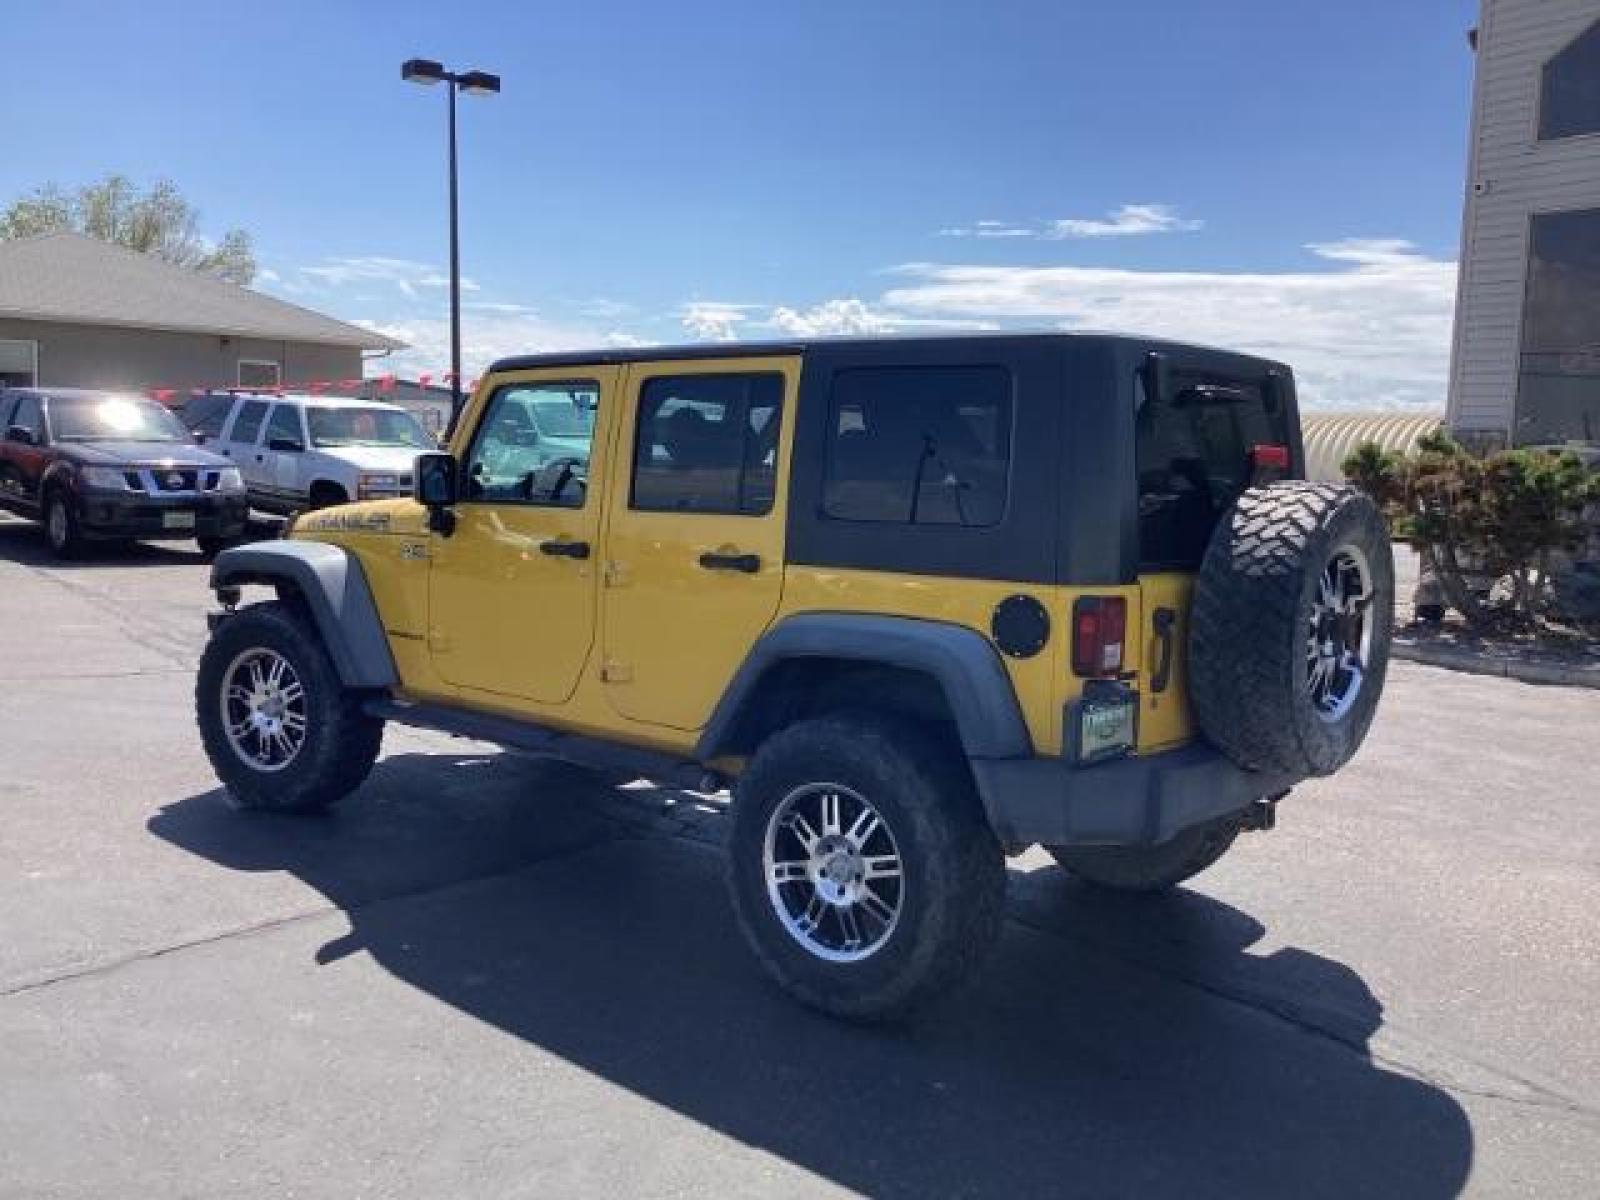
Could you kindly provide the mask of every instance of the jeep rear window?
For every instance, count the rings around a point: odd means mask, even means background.
[[[1280,409],[1269,411],[1264,383],[1180,369],[1172,372],[1165,396],[1153,398],[1147,394],[1145,374],[1135,376],[1136,452],[1141,566],[1146,569],[1193,570],[1199,565],[1216,522],[1252,480],[1251,448],[1259,444],[1287,445],[1286,414]]]
[[[841,371],[834,377],[830,406],[823,509],[830,519],[859,522],[986,527],[997,525],[1003,517],[1009,485],[1013,414],[1011,373],[1001,366],[868,367]]]

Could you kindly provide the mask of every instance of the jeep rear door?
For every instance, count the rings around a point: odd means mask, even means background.
[[[1163,351],[1138,372],[1134,386],[1140,602],[1143,630],[1139,748],[1150,753],[1183,741],[1194,735],[1186,675],[1189,612],[1195,577],[1214,528],[1253,479],[1258,448],[1275,447],[1286,456],[1291,452],[1287,380],[1258,369],[1240,369],[1234,357],[1218,360]]]
[[[774,618],[781,598],[789,450],[800,357],[791,355],[640,363],[629,367],[624,384],[625,416],[617,443],[617,468],[611,474],[602,609],[603,678],[609,705],[628,719],[680,730],[701,729],[749,649]]]

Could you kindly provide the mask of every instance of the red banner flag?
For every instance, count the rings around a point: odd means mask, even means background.
[[[390,392],[394,390],[396,382],[396,376],[393,374],[387,374],[379,377],[379,390],[383,392]]]

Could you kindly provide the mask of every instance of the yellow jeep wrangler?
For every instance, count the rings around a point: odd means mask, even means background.
[[[295,812],[326,808],[359,786],[377,757],[385,721],[399,721],[704,789],[731,786],[727,879],[749,943],[772,976],[803,1001],[844,1017],[886,1017],[965,979],[1002,921],[1006,855],[1040,843],[1082,880],[1118,890],[1167,888],[1215,863],[1242,830],[1270,827],[1274,804],[1296,781],[1337,770],[1364,740],[1383,686],[1392,621],[1393,566],[1384,526],[1370,501],[1348,488],[1305,483],[1292,373],[1274,362],[1185,345],[1105,335],[1011,335],[703,346],[509,358],[486,372],[443,453],[418,458],[414,498],[348,505],[301,516],[284,540],[226,550],[211,578],[222,605],[198,672],[197,718],[208,756],[239,807]],[[246,584],[276,588],[276,601],[238,607]]]

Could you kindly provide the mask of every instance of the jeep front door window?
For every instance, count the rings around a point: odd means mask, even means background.
[[[506,387],[494,393],[466,459],[466,492],[469,498],[577,508],[584,502],[600,386],[591,380]]]

